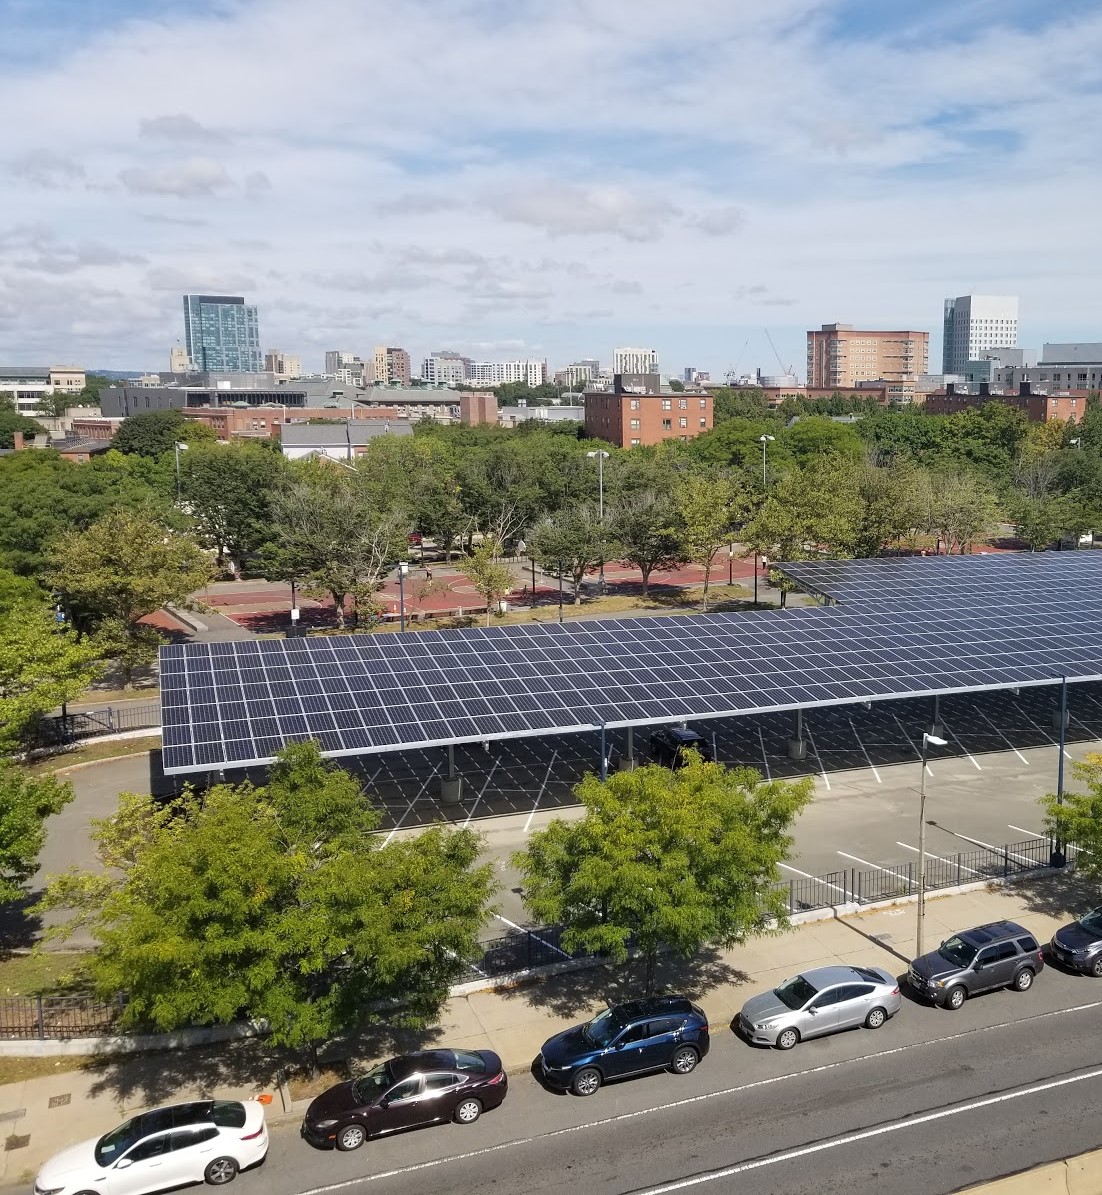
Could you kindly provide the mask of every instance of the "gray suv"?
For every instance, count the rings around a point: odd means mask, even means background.
[[[957,934],[943,942],[937,950],[915,959],[909,967],[908,981],[915,993],[951,1010],[959,1009],[969,996],[1006,986],[1022,993],[1030,989],[1036,976],[1044,967],[1043,956],[1036,938],[1020,925],[1009,921],[998,921]]]

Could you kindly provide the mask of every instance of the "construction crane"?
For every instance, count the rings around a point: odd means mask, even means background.
[[[787,375],[795,376],[795,369],[794,365],[786,365],[781,358],[776,346],[767,328],[763,328],[765,334],[783,373]]]
[[[745,354],[747,348],[749,344],[749,337],[742,347],[739,354],[734,363],[726,372],[725,379],[729,384],[735,383],[739,377],[738,372],[738,367]]]

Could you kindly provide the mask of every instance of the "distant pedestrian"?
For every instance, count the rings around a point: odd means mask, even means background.
[[[427,581],[430,582],[433,580],[433,575],[431,567],[426,566],[425,571],[425,576]]]
[[[526,542],[522,539],[516,543],[516,553],[517,557],[522,557],[526,555]]]

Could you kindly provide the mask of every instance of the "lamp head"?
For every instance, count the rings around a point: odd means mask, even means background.
[[[768,434],[764,434],[759,437],[759,442],[764,443],[771,442],[775,441],[775,436]]]
[[[947,740],[943,738],[927,733],[923,733],[923,740],[924,744],[941,747],[947,745]]]

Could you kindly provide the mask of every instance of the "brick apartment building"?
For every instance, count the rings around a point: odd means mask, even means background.
[[[1085,411],[1090,392],[1085,390],[1065,391],[1054,394],[1033,394],[1029,383],[1022,382],[1017,393],[992,392],[989,383],[980,383],[976,392],[961,392],[950,382],[945,389],[928,395],[923,406],[927,413],[937,415],[948,415],[971,409],[979,409],[994,401],[1024,411],[1029,422],[1045,422],[1058,420],[1062,422],[1080,422]]]
[[[820,330],[807,332],[807,375],[809,388],[851,388],[864,381],[911,382],[928,371],[929,333],[921,331],[880,331],[856,329],[849,324],[824,324]]]
[[[494,425],[498,423],[498,405],[496,397],[492,393],[484,392],[461,392],[459,396],[460,422],[466,425],[483,424],[489,424]]]
[[[687,441],[713,427],[713,398],[703,391],[669,392],[660,390],[657,375],[616,375],[612,392],[587,391],[585,397],[585,430],[587,435],[605,440],[619,447],[654,445],[672,439]]]

